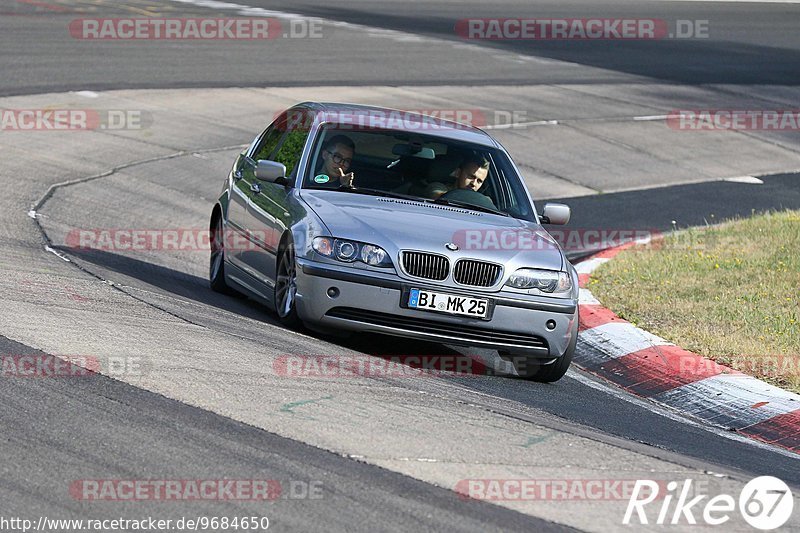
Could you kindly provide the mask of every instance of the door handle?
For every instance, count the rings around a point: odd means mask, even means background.
[[[250,189],[253,193],[260,194],[262,189],[261,190],[261,185],[258,183],[253,183],[250,185]]]

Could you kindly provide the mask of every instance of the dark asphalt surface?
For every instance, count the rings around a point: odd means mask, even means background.
[[[408,3],[398,0],[385,0],[369,3],[347,2],[321,7],[312,2],[255,0],[248,5],[282,10],[450,39],[457,38],[454,34],[455,22],[462,19],[492,17],[525,18],[651,18],[665,20],[671,33],[675,34],[677,20],[708,21],[708,38],[637,41],[543,41],[517,40],[495,41],[491,46],[520,53],[572,62],[635,75],[687,84],[723,83],[738,84],[792,84],[800,81],[800,47],[795,33],[800,16],[800,6],[788,4],[779,5],[696,2],[565,1],[549,0],[532,2],[520,0],[487,3],[474,0],[456,3],[439,0],[416,5],[413,13],[409,13]],[[550,83],[549,79],[536,78],[535,83]]]
[[[436,1],[412,4],[398,0],[368,2],[349,0],[332,3],[254,0],[237,3],[445,39],[434,45],[405,43],[389,38],[370,37],[366,42],[350,37],[351,29],[326,25],[320,39],[275,39],[264,42],[232,41],[201,42],[183,41],[89,41],[72,38],[68,28],[71,21],[83,17],[184,16],[234,16],[237,10],[219,10],[148,0],[107,3],[77,0],[30,2],[11,0],[0,7],[0,95],[127,88],[335,85],[531,84],[636,82],[638,76],[683,84],[737,84],[792,85],[800,82],[800,43],[795,32],[800,21],[800,4],[784,4],[704,2],[546,1],[505,0],[501,3]],[[490,54],[453,54],[455,46],[466,42],[453,31],[458,19],[484,17],[585,18],[589,17],[662,18],[674,34],[677,20],[708,21],[708,38],[642,40],[544,41],[540,40],[470,41],[484,47],[506,50],[534,58],[555,59],[599,68],[590,72],[567,68],[559,64],[515,63],[499,61]],[[157,53],[158,66],[151,61]]]
[[[702,226],[773,210],[800,209],[800,174],[781,174],[761,178],[764,183],[760,184],[715,181],[617,193],[550,200],[565,203],[571,207],[572,215],[568,229],[573,230],[583,228],[650,232],[654,235],[695,226]],[[587,255],[579,250],[569,254],[573,261]],[[536,202],[537,209],[541,210],[546,202]]]
[[[717,181],[680,185],[656,189],[641,190],[601,195],[559,199],[572,207],[573,216],[569,226],[581,227],[612,228],[624,222],[626,228],[668,230],[674,226],[678,229],[716,223],[723,220],[750,216],[753,212],[758,213],[773,210],[800,209],[800,174],[780,174],[760,178],[765,183],[757,184]]]

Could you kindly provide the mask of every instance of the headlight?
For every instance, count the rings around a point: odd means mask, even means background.
[[[387,252],[381,248],[377,246],[369,244],[364,244],[361,248],[361,252],[360,256],[362,261],[367,264],[374,266],[381,266],[388,258]]]
[[[391,267],[392,263],[387,252],[379,246],[341,239],[336,239],[329,237],[316,237],[312,242],[312,247],[314,251],[326,257],[349,263],[359,260],[371,266],[384,267]]]
[[[567,272],[523,268],[516,271],[507,281],[506,285],[516,288],[523,289],[537,289],[545,293],[562,293],[572,290],[572,280]]]
[[[316,237],[312,242],[312,248],[318,253],[324,256],[329,257],[333,256],[333,239],[325,237]]]
[[[353,262],[358,257],[358,244],[353,242],[336,239],[334,243],[335,254],[337,259],[344,262]]]

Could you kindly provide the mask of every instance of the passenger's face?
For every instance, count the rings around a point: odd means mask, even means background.
[[[343,174],[347,174],[354,154],[353,150],[346,146],[341,144],[336,144],[335,147],[323,151],[322,155],[324,162],[325,173],[334,179],[340,177],[340,168]]]
[[[467,163],[460,168],[458,174],[456,184],[459,189],[470,189],[477,192],[483,184],[488,174],[488,168],[482,168],[478,165],[473,163]]]

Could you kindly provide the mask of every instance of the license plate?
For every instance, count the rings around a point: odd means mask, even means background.
[[[479,318],[486,318],[489,308],[489,301],[486,299],[468,297],[425,290],[417,289],[411,289],[409,293],[408,307],[420,310],[447,313],[457,315]]]

